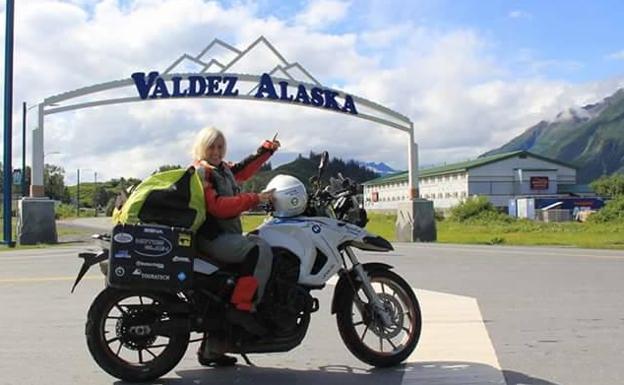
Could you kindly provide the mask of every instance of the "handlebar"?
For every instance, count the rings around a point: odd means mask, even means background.
[[[339,180],[332,177],[330,179],[329,184],[323,187],[319,180],[314,180],[314,192],[309,195],[310,201],[315,201],[326,204],[343,197],[347,197],[358,193],[358,184],[350,178],[344,178],[341,173],[338,173]]]

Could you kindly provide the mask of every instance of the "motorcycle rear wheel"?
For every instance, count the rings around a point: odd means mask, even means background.
[[[380,298],[392,320],[392,325],[384,326],[380,319],[374,313],[361,287],[361,283],[354,281],[354,288],[350,284],[344,286],[340,293],[336,293],[337,297],[337,309],[336,316],[339,332],[347,348],[360,360],[375,367],[388,367],[397,365],[404,361],[415,349],[420,337],[422,323],[420,307],[417,299],[408,283],[392,271],[380,269],[368,272],[373,288]]]
[[[162,333],[157,334],[148,326],[157,321],[167,320],[169,317],[166,313],[149,310],[150,305],[172,303],[179,301],[176,296],[164,293],[126,291],[106,287],[96,298],[89,309],[85,329],[88,348],[93,358],[100,367],[112,376],[128,382],[142,382],[157,379],[175,367],[185,354],[189,341],[189,332]],[[134,362],[135,357],[139,362]]]

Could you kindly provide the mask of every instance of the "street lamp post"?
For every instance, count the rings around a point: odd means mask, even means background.
[[[97,192],[98,185],[97,184],[97,171],[94,171],[94,194],[93,203],[95,210],[95,215],[93,216],[97,217],[98,215],[98,203],[96,202]]]
[[[76,198],[76,211],[78,218],[80,215],[80,173],[81,169],[79,168],[77,170],[77,177]],[[97,185],[97,171],[94,170],[94,173],[95,185]],[[86,169],[82,169],[84,171],[90,171],[92,170],[88,168]]]
[[[23,106],[22,117],[22,184],[22,196],[26,196],[26,138],[26,122],[27,106],[25,101],[22,105]]]

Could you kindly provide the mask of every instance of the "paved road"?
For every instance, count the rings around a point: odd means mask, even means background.
[[[472,298],[417,289],[417,294],[423,307],[425,327],[417,350],[407,360],[405,365],[396,369],[375,370],[354,358],[343,345],[337,332],[334,319],[329,312],[333,281],[327,289],[314,295],[320,299],[322,311],[315,313],[309,333],[303,344],[289,353],[251,356],[257,367],[238,366],[235,370],[201,369],[194,358],[195,347],[190,348],[183,362],[171,373],[166,376],[164,382],[179,384],[213,384],[217,383],[262,384],[292,384],[315,385],[319,383],[371,385],[382,382],[391,385],[432,384],[458,385],[468,383],[503,384],[504,380],[493,348],[476,301]],[[0,384],[93,384],[110,383],[115,381],[97,367],[87,352],[83,335],[85,314],[91,300],[103,286],[102,277],[94,272],[88,274],[75,295],[68,294],[77,267],[75,255],[79,248],[54,248],[0,254],[0,300],[4,310],[0,319],[1,340],[0,351]],[[457,341],[463,341],[462,346],[454,346]]]
[[[257,367],[239,366],[235,369],[222,370],[202,369],[195,363],[191,346],[185,359],[165,382],[179,384],[209,384],[232,383],[282,384],[355,383],[362,385],[382,383],[394,384],[469,384],[502,383],[501,368],[507,384],[611,385],[624,383],[624,370],[619,362],[624,352],[624,300],[621,295],[624,269],[624,252],[570,249],[463,246],[432,244],[397,244],[395,252],[362,258],[391,263],[417,290],[425,317],[423,336],[418,349],[405,367],[392,370],[376,371],[354,359],[340,341],[327,308],[330,291],[319,294],[323,309],[314,316],[310,333],[300,348],[286,354],[251,356]],[[76,248],[54,249],[0,253],[0,374],[0,384],[98,384],[115,382],[93,363],[84,344],[84,319],[89,303],[102,286],[101,278],[96,276],[83,282],[77,294],[70,296],[68,291],[77,268]]]
[[[624,384],[624,369],[621,362],[624,355],[624,263],[624,252],[618,251],[557,248],[475,246],[432,244],[398,244],[396,256],[390,254],[383,259],[390,263],[396,260],[396,265],[415,287],[442,292],[458,294],[476,298],[508,384],[609,385]]]

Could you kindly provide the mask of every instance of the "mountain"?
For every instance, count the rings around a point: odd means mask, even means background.
[[[624,88],[598,103],[578,108],[571,108],[558,114],[553,121],[542,121],[528,129],[523,133],[501,147],[485,153],[479,157],[483,157],[511,151],[524,150],[578,166],[577,183],[588,183],[603,175],[609,175],[616,172],[624,173]]]
[[[386,164],[382,162],[377,163],[373,162],[358,162],[359,164],[368,169],[380,175],[380,176],[384,176],[390,174],[397,173],[398,171],[392,168]]]
[[[272,177],[278,174],[285,174],[295,176],[300,180],[309,188],[309,179],[318,174],[318,167],[321,155],[311,152],[307,158],[301,155],[296,159],[289,163],[284,164],[272,170],[259,171],[254,177],[244,183],[242,187],[242,191],[252,191],[257,192],[263,190]],[[357,182],[362,182],[379,177],[380,175],[359,164],[353,160],[345,161],[339,158],[332,158],[329,162],[322,178],[326,183],[330,177],[335,177],[339,172],[344,176],[352,179]]]

